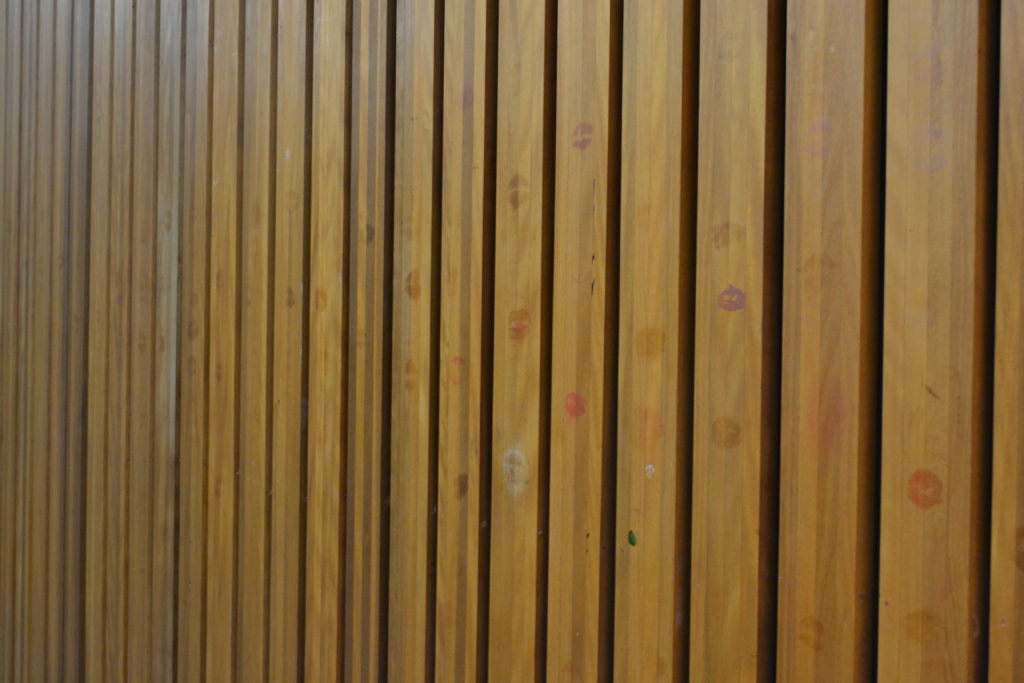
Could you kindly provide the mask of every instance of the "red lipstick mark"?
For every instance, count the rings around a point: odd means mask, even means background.
[[[585,414],[586,410],[586,403],[584,398],[576,392],[570,392],[565,397],[565,409],[570,419],[575,419]]]
[[[829,121],[824,119],[820,119],[811,124],[808,131],[809,135],[808,149],[811,156],[817,158],[824,158],[831,152],[832,144],[833,124]]]
[[[943,485],[941,480],[933,471],[922,469],[914,472],[908,479],[907,496],[919,509],[926,510],[942,502]]]
[[[745,229],[742,225],[732,222],[723,222],[714,228],[712,234],[712,242],[715,249],[720,250],[727,247],[735,239],[741,239],[745,234]]]
[[[582,122],[577,125],[572,134],[571,139],[572,146],[580,150],[585,150],[590,146],[593,136],[593,127],[588,123]]]
[[[745,307],[746,299],[746,295],[741,289],[737,288],[730,284],[727,288],[720,293],[717,298],[717,303],[718,307],[726,311],[732,312],[740,310]]]
[[[449,372],[449,380],[452,385],[457,386],[461,385],[463,369],[465,362],[463,358],[459,356],[451,358]]]
[[[507,192],[508,200],[513,208],[518,208],[523,205],[525,205],[529,198],[529,184],[527,179],[517,173],[512,178],[507,187]]]
[[[733,448],[739,445],[741,438],[741,427],[734,419],[727,417],[718,417],[712,423],[712,440],[715,445],[721,448]]]
[[[511,311],[508,316],[508,325],[510,338],[515,341],[520,341],[524,339],[528,336],[530,329],[530,314],[528,310],[524,309]]]
[[[417,270],[413,270],[407,275],[405,290],[409,297],[415,300],[419,297],[421,290],[419,274]]]

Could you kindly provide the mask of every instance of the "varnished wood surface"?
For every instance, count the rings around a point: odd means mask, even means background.
[[[0,564],[0,680],[773,680],[1016,680],[1023,669],[1020,446],[1022,43],[1021,0],[796,0],[749,3],[738,0],[388,0],[0,0]]]

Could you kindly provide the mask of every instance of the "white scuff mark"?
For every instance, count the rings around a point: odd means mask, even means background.
[[[524,489],[529,479],[529,467],[526,459],[519,449],[513,447],[504,453],[502,457],[502,471],[506,489],[509,494],[514,497],[518,496]]]
[[[644,467],[645,475],[648,479],[652,479],[655,473],[655,468],[653,464],[649,464]]]

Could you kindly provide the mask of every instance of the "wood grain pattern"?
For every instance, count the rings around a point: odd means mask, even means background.
[[[785,205],[786,219],[783,308],[778,651],[777,675],[784,680],[862,680],[873,671],[873,624],[876,562],[875,541],[878,428],[877,405],[879,330],[875,314],[880,288],[881,174],[881,4],[797,0],[788,3]]]
[[[693,554],[690,676],[697,679],[752,679],[767,676],[774,666],[770,624],[774,621],[775,477],[777,450],[777,268],[780,232],[778,163],[781,114],[780,54],[783,4],[777,1],[756,5],[732,1],[701,4],[700,115],[700,146],[698,168],[696,326],[694,404],[693,509]],[[728,231],[728,240],[714,237]]]
[[[542,588],[540,559],[545,530],[541,525],[542,507],[546,505],[547,436],[543,428],[549,408],[542,370],[550,336],[544,287],[545,249],[551,235],[545,208],[550,184],[545,168],[545,86],[539,75],[546,71],[548,22],[554,19],[546,3],[517,0],[503,3],[499,12],[497,77],[495,270],[492,477],[488,671],[490,680],[530,680],[543,674],[543,661],[537,650],[544,645],[542,614],[538,604]]]
[[[1017,0],[1003,0],[1000,70],[998,172],[998,221],[996,277],[994,419],[991,564],[988,670],[990,680],[1012,680],[1024,677],[1024,465],[1020,457],[1024,443],[1017,407],[1024,399],[1019,378],[1024,367],[1024,315],[1017,299],[1024,283],[1019,265],[1024,243],[1024,192],[1020,189],[1024,175],[1024,131],[1018,126],[1024,115],[1024,92],[1018,86],[1024,76],[1024,4]]]
[[[445,2],[443,61],[443,149],[440,314],[440,335],[438,365],[439,401],[438,428],[437,520],[436,675],[437,680],[468,680],[482,672],[480,608],[480,523],[487,518],[482,478],[486,422],[483,331],[490,304],[484,284],[486,250],[493,247],[493,202],[484,190],[488,180],[488,60],[494,45],[487,42],[497,9],[496,3],[471,0]]]
[[[684,85],[692,82],[695,3],[656,3],[626,5],[623,22],[621,265],[618,384],[618,436],[615,533],[612,541],[615,552],[615,678],[670,680],[683,676],[686,623],[682,582],[689,522],[687,506],[690,417],[690,368],[692,324],[693,190],[692,167],[683,161],[692,158],[694,116],[685,114]],[[664,291],[664,296],[650,298],[650,291]]]
[[[352,7],[351,98],[349,182],[350,187],[348,245],[349,259],[347,430],[345,589],[345,629],[344,675],[347,680],[376,680],[381,676],[382,625],[386,625],[386,581],[382,581],[383,556],[388,547],[383,535],[384,460],[389,443],[386,427],[390,371],[389,321],[391,242],[387,205],[389,176],[388,79],[390,4],[367,0],[355,0]]]
[[[984,2],[938,3],[902,0],[890,4],[887,114],[885,270],[879,631],[878,674],[880,679],[944,681],[977,679],[983,669],[980,579],[985,518],[983,494],[986,479],[988,363],[989,240],[986,144],[987,79],[979,76],[990,44],[986,16],[992,5]]]
[[[610,564],[612,556],[610,488],[612,443],[610,390],[614,373],[614,336],[605,333],[614,328],[614,311],[607,308],[615,286],[608,248],[615,249],[613,223],[609,219],[611,154],[617,152],[612,125],[611,64],[616,43],[612,40],[613,2],[559,2],[555,141],[554,246],[552,343],[550,490],[564,492],[550,499],[550,556],[548,585],[547,674],[552,680],[592,680],[609,675],[610,633],[601,626],[611,615]]]

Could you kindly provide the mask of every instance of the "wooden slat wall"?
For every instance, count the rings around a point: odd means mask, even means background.
[[[0,681],[444,680],[1016,680],[1024,676],[1024,483],[1021,455],[1024,190],[1024,0],[158,0],[0,0],[0,572]]]

